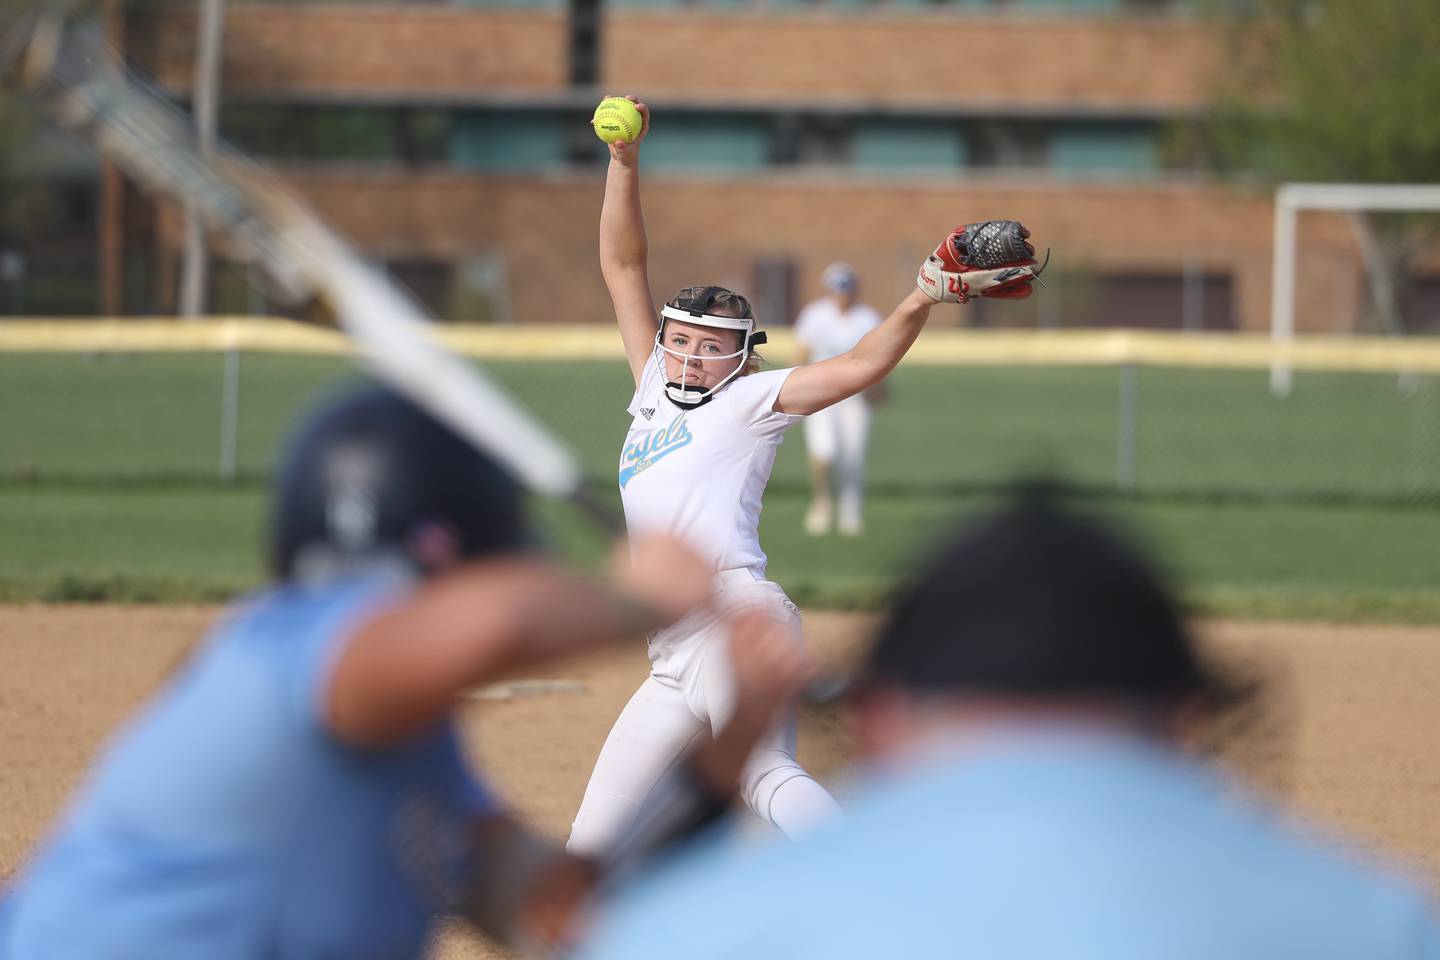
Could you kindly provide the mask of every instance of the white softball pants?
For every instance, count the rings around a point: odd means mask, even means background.
[[[861,516],[864,476],[864,464],[871,414],[869,404],[863,395],[855,395],[810,415],[804,421],[806,446],[809,458],[832,464],[832,482],[835,487],[838,516],[857,523]]]
[[[728,638],[719,614],[708,612],[691,616],[650,636],[648,648],[652,671],[621,712],[604,743],[572,826],[567,849],[578,855],[606,855],[633,820],[650,790],[701,736],[725,725],[733,709],[734,689],[727,647]],[[742,775],[741,796],[755,813],[788,834],[839,815],[834,799],[795,760],[795,723],[791,715],[759,741]],[[745,568],[720,572],[715,607],[724,611],[757,606],[788,626],[796,644],[803,643],[799,612],[778,585]]]

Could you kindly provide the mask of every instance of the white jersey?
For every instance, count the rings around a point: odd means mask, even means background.
[[[759,544],[758,531],[762,496],[786,429],[804,417],[774,412],[773,405],[793,367],[735,378],[702,406],[686,409],[670,401],[658,365],[651,360],[644,365],[641,380],[627,411],[634,417],[621,452],[618,477],[628,529],[633,534],[665,532],[677,536],[714,563],[717,570],[746,567],[763,574],[767,559]]]
[[[796,320],[794,334],[797,341],[808,349],[810,362],[824,360],[848,352],[867,333],[880,325],[883,319],[878,312],[868,305],[856,303],[847,311],[842,312],[833,298],[825,297],[810,303],[802,309]]]

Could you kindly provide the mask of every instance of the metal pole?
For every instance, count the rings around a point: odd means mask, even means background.
[[[0,283],[4,283],[8,289],[9,297],[9,313],[13,316],[23,316],[24,290],[24,282],[26,270],[26,262],[22,253],[17,249],[0,249]]]
[[[202,0],[197,31],[197,53],[194,65],[193,111],[201,156],[209,156],[215,145],[224,13],[224,0]],[[207,281],[207,258],[204,229],[198,210],[188,203],[185,209],[184,254],[179,301],[179,313],[186,317],[198,317],[204,312]]]
[[[239,350],[233,347],[224,353],[222,388],[222,411],[219,476],[222,481],[230,482],[235,479],[237,471],[238,421],[240,394],[239,369],[240,359]]]
[[[264,297],[260,292],[261,274],[253,260],[246,263],[247,309],[250,316],[263,316],[267,314],[268,308]]]
[[[1136,488],[1136,464],[1139,388],[1137,364],[1127,363],[1120,366],[1120,376],[1117,433],[1116,484],[1118,490],[1123,493],[1134,493]]]
[[[1204,271],[1200,264],[1192,260],[1187,260],[1183,270],[1182,293],[1182,329],[1187,332],[1196,332],[1204,329]]]
[[[1407,493],[1412,502],[1421,502],[1440,493],[1440,488],[1435,485],[1440,478],[1440,472],[1433,468],[1440,466],[1440,425],[1436,415],[1440,408],[1440,375],[1411,375],[1401,374],[1402,382],[1408,384],[1407,399],[1412,405],[1411,421],[1412,437],[1409,477]]]
[[[1291,200],[1291,189],[1283,185],[1276,193],[1274,216],[1274,232],[1275,240],[1272,267],[1272,294],[1271,317],[1272,344],[1278,348],[1287,347],[1293,339],[1294,317],[1296,232],[1297,212]],[[1279,357],[1278,352],[1271,362],[1270,385],[1272,394],[1278,397],[1287,397],[1293,389],[1293,372],[1288,361]]]
[[[124,313],[124,180],[118,166],[102,153],[100,162],[99,193],[97,207],[99,250],[100,313],[113,317]],[[118,54],[124,55],[125,9],[121,0],[104,0],[103,18],[106,40]]]

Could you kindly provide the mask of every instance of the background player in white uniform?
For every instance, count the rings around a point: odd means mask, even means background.
[[[757,540],[761,500],[783,432],[803,417],[856,394],[883,380],[917,338],[936,300],[961,301],[988,288],[1009,296],[1027,296],[1032,252],[1019,225],[1007,221],[982,236],[991,263],[1007,263],[1007,270],[974,271],[953,234],[924,265],[916,289],[850,351],[804,367],[761,372],[751,348],[762,342],[748,300],[721,287],[688,287],[663,307],[658,325],[647,270],[648,251],[639,194],[638,147],[649,127],[649,109],[637,103],[645,123],[635,144],[613,143],[600,222],[600,262],[637,389],[628,410],[633,419],[622,449],[618,475],[630,535],[659,531],[675,533],[714,564],[717,610],[755,609],[788,626],[796,647],[802,645],[799,613],[780,587],[766,578],[766,558]],[[568,839],[571,851],[605,856],[617,845],[648,793],[691,742],[727,727],[733,698],[724,624],[706,612],[649,634],[650,675],[625,707],[602,749]],[[756,814],[788,833],[837,814],[833,799],[795,762],[793,721],[786,720],[757,744],[741,778],[741,795]],[[1009,260],[992,255],[1003,248]]]
[[[872,403],[883,402],[883,383],[809,415],[804,426],[813,497],[804,522],[806,531],[814,536],[829,533],[833,522],[842,535],[854,536],[862,532],[863,469]],[[797,362],[806,363],[828,359],[853,349],[863,335],[879,326],[883,319],[873,307],[858,301],[859,277],[854,267],[842,261],[828,265],[821,277],[828,294],[804,306],[795,322],[794,335],[801,352]]]

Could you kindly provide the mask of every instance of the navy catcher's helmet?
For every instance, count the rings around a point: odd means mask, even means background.
[[[521,490],[512,476],[487,456],[410,401],[383,388],[371,387],[347,393],[325,406],[304,425],[292,441],[279,476],[272,520],[272,569],[277,579],[321,580],[367,566],[400,562],[426,573],[445,560],[521,548],[528,543]]]

